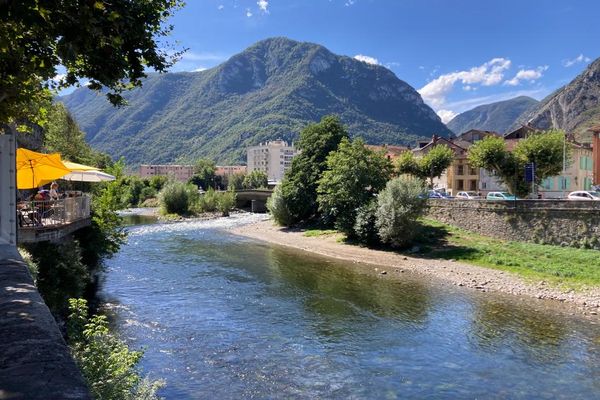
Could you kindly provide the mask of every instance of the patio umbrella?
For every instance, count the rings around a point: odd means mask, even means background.
[[[112,181],[116,179],[115,177],[109,174],[103,172],[94,167],[67,161],[64,161],[65,166],[69,168],[72,171],[61,178],[62,179],[70,181],[93,182],[108,181]]]
[[[71,172],[63,163],[59,153],[46,154],[37,152],[22,148],[18,148],[16,155],[17,189],[31,189],[39,187],[58,179]]]

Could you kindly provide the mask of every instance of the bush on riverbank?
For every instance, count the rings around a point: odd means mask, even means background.
[[[189,215],[194,204],[198,199],[198,195],[197,190],[194,185],[186,184],[176,181],[171,181],[163,188],[159,194],[159,201],[162,212],[166,214]]]
[[[422,216],[426,206],[426,189],[423,181],[419,179],[403,175],[388,182],[385,189],[378,195],[378,208],[376,214],[376,225],[381,241],[394,247],[403,247],[408,245],[416,236],[418,232],[418,228],[417,219]]]
[[[136,368],[144,352],[130,350],[125,342],[109,331],[107,318],[102,315],[88,316],[87,300],[71,298],[69,302],[69,317],[67,325],[68,340],[73,352],[74,357],[86,380],[94,398],[101,400],[136,400],[141,399],[150,400],[159,399],[156,393],[158,389],[164,385],[164,381],[152,381],[147,378],[142,378]]]
[[[223,214],[221,215],[225,217],[229,216],[230,212],[235,208],[236,202],[236,196],[235,192],[231,191],[225,191],[227,192],[222,192],[218,194],[217,199],[217,209]]]
[[[267,202],[267,208],[272,216],[274,220],[278,225],[287,226],[293,223],[293,218],[287,206],[286,201],[282,193],[282,189],[281,185],[277,185],[272,194],[269,198]]]

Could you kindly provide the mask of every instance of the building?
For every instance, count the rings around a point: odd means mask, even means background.
[[[421,156],[426,154],[434,146],[442,144],[446,145],[453,150],[455,156],[453,161],[449,168],[438,178],[434,180],[434,189],[446,191],[449,195],[455,195],[460,191],[479,191],[480,185],[480,173],[479,168],[474,168],[469,165],[467,159],[468,149],[472,144],[489,136],[499,136],[494,132],[473,129],[463,133],[455,138],[451,139],[444,138],[434,135],[431,141],[426,143],[421,143],[418,148],[413,150],[414,154]]]
[[[383,146],[377,145],[365,145],[365,147],[373,151],[379,152],[380,151],[384,151],[386,158],[391,161],[394,162],[402,153],[410,150],[409,148],[404,146],[384,145]]]
[[[231,166],[216,166],[215,175],[227,177],[236,174],[246,174],[247,170],[247,167],[243,165],[233,165]]]
[[[295,148],[293,142],[290,146],[286,141],[279,139],[278,140],[262,143],[256,146],[249,147],[247,151],[247,172],[250,173],[255,170],[257,170],[265,172],[270,182],[277,182],[281,181],[286,171],[291,165],[292,159],[298,152]]]
[[[177,180],[182,182],[186,182],[193,176],[194,172],[194,165],[181,165],[169,164],[167,165],[141,165],[140,168],[140,174],[139,172],[141,178],[149,178],[153,176],[171,176]]]

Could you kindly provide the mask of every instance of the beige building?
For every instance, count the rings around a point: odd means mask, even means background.
[[[177,180],[182,182],[186,182],[193,176],[194,172],[194,166],[190,165],[179,165],[170,164],[166,165],[140,165],[140,178],[149,178],[153,176],[168,176],[172,177]]]
[[[234,165],[230,166],[216,166],[215,174],[219,176],[230,176],[236,174],[246,174],[247,170],[247,167],[243,165]]]
[[[262,143],[257,146],[249,147],[247,151],[247,172],[250,173],[255,170],[259,170],[265,172],[270,182],[277,182],[281,181],[286,171],[291,165],[293,157],[298,153],[293,144],[289,145],[284,140],[278,140]]]

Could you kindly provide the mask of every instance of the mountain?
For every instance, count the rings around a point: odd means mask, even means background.
[[[461,113],[447,123],[447,127],[457,135],[472,129],[476,129],[492,131],[500,133],[505,133],[520,116],[537,105],[538,101],[532,98],[525,96],[521,96],[512,99],[479,106],[471,110]]]
[[[592,126],[600,124],[600,57],[587,67],[584,71],[568,84],[545,98],[533,109],[523,115],[513,126],[515,128],[528,122],[531,126],[544,130],[552,128],[561,129],[574,134],[579,140],[590,141],[590,134],[586,131]]]
[[[111,107],[102,94],[81,88],[61,99],[77,120],[92,146],[115,157],[124,156],[131,164],[191,161],[199,157],[210,157],[221,163],[239,162],[245,159],[245,148],[263,141],[281,138],[290,141],[297,139],[302,128],[328,114],[338,114],[352,136],[362,136],[369,144],[407,144],[434,134],[447,136],[451,133],[431,108],[425,104],[416,90],[382,66],[368,64],[349,57],[336,55],[320,45],[295,41],[284,38],[272,38],[257,43],[218,66],[204,71],[149,75],[141,88],[125,94],[128,106],[117,109]]]

